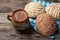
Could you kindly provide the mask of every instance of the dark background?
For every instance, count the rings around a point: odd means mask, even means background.
[[[45,0],[45,1],[56,2],[60,2],[60,0]]]

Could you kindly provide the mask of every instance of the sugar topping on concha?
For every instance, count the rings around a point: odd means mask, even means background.
[[[38,15],[44,13],[45,13],[45,9],[44,9],[43,5],[42,5],[39,3],[33,2],[31,2],[27,4],[24,9],[28,12],[28,16],[32,18],[36,18],[37,16]]]
[[[55,32],[57,27],[56,20],[55,18],[54,18],[50,15],[46,13],[44,14],[38,15],[36,19],[36,28],[38,32],[45,36],[49,36]]]
[[[57,19],[60,19],[60,3],[51,3],[53,4],[49,4],[46,8],[46,12],[52,16]]]

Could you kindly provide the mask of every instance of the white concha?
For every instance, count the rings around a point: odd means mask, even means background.
[[[60,3],[51,3],[53,4],[49,4],[46,8],[46,12],[52,16],[57,19],[60,19]]]
[[[33,2],[31,2],[27,4],[24,9],[25,10],[28,12],[28,16],[34,18],[38,17],[36,16],[43,13],[45,13],[45,9],[44,9],[43,5],[42,5],[39,3]]]

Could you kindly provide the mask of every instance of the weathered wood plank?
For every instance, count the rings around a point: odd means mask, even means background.
[[[32,0],[0,0],[0,13],[4,13],[11,12],[18,9],[24,9],[25,5]]]
[[[7,21],[7,23],[11,21],[8,21],[7,17],[8,13],[0,13],[0,23],[4,23],[5,22],[6,23]]]
[[[31,34],[18,34],[12,25],[12,23],[11,22],[7,20],[7,14],[9,13],[0,13],[0,40],[53,40],[51,39],[46,38],[35,32],[34,32]],[[56,40],[60,40],[60,31],[59,33],[56,37]]]

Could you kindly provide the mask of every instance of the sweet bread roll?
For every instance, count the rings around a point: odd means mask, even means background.
[[[49,5],[46,7],[46,12],[52,16],[57,19],[60,19],[60,3],[53,3]]]
[[[49,36],[55,32],[57,27],[56,22],[54,18],[48,14],[45,13],[45,14],[38,15],[36,19],[36,28],[38,32],[45,36]]]
[[[32,18],[36,18],[37,16],[38,15],[46,12],[45,11],[45,10],[43,6],[39,3],[33,2],[28,3],[25,7],[25,9],[28,13],[28,16]]]

